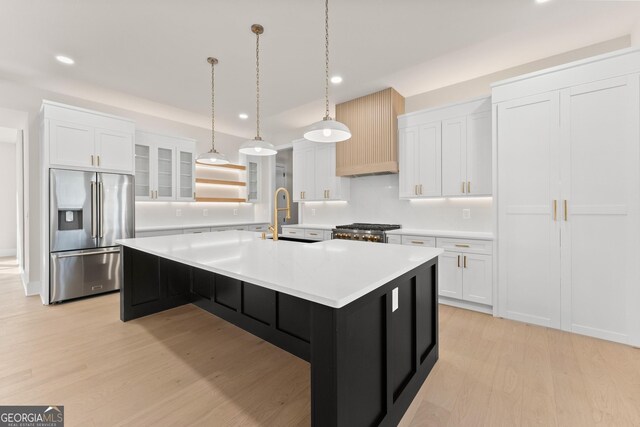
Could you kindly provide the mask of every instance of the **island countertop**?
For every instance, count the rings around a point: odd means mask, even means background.
[[[262,240],[259,233],[244,231],[225,231],[221,232],[125,239],[116,242],[121,245],[198,268],[227,276],[334,308],[340,308],[443,253],[443,249],[393,245],[343,240],[331,240],[313,243],[302,243],[280,240],[276,242],[269,239]]]

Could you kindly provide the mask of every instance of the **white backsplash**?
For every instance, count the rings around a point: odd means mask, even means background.
[[[474,198],[444,198],[413,200],[400,200],[398,174],[351,178],[351,197],[349,202],[305,202],[301,211],[301,223],[334,225],[355,222],[365,222],[401,224],[403,228],[417,228],[435,230],[450,230],[492,232],[492,197]],[[463,219],[463,209],[469,209],[470,218]]]
[[[253,204],[245,203],[198,203],[176,202],[136,202],[136,228],[173,226],[177,228],[205,224],[218,224],[248,222],[255,222],[255,208]],[[202,215],[206,208],[208,215]],[[179,209],[180,216],[176,216]]]

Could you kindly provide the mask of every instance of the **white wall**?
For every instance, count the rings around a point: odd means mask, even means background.
[[[15,256],[17,247],[17,219],[16,215],[17,209],[16,166],[16,147],[15,143],[0,142],[0,256]]]
[[[302,223],[336,225],[354,222],[365,222],[401,224],[403,228],[417,228],[438,230],[491,231],[492,224],[491,215],[492,198],[443,198],[411,201],[399,200],[399,192],[398,175],[380,175],[355,178],[351,178],[351,198],[349,202],[306,202],[302,204]],[[462,214],[463,209],[471,209],[471,219],[463,219]]]

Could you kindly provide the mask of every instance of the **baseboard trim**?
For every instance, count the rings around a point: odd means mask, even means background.
[[[458,300],[440,296],[438,303],[464,309],[475,311],[487,314],[493,315],[493,311],[491,306],[470,302],[466,301]]]
[[[28,279],[24,273],[22,273],[21,276],[22,281],[26,297],[27,296],[32,296],[39,295],[41,290],[41,284],[39,281],[29,282]]]
[[[15,257],[17,254],[17,249],[13,248],[15,249],[4,249],[0,250],[0,257]]]

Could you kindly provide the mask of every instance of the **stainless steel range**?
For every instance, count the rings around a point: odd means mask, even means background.
[[[400,229],[401,225],[383,224],[357,223],[337,226],[333,230],[333,238],[337,239],[358,240],[363,241],[385,243],[387,242],[386,231]]]

